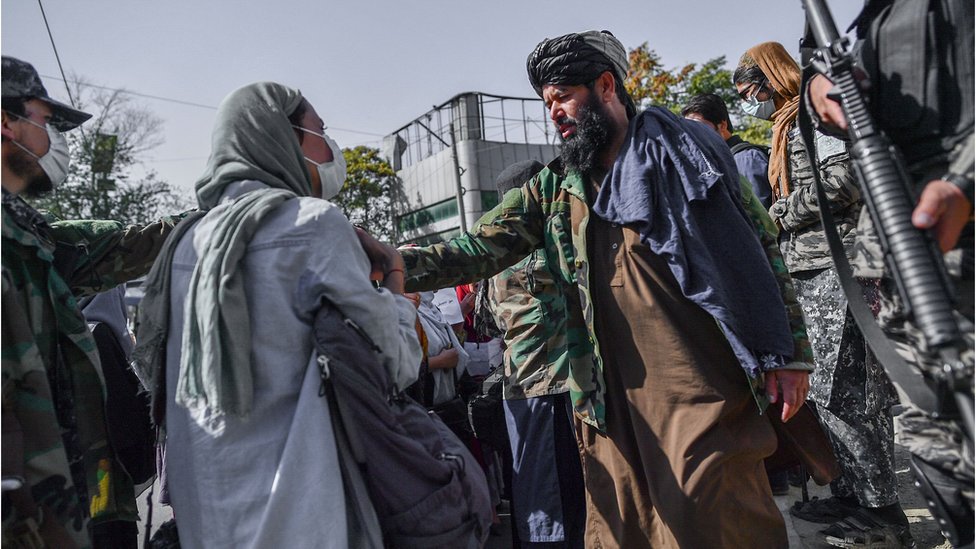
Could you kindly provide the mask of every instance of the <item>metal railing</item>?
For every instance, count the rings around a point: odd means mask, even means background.
[[[494,142],[534,144],[555,144],[557,137],[551,126],[543,101],[537,98],[508,97],[476,92],[465,92],[451,98],[387,136],[384,141],[385,155],[389,158],[394,169],[401,170],[451,147],[452,143],[471,139]],[[450,129],[453,122],[454,136]]]

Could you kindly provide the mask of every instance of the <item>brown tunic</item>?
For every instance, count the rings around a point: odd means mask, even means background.
[[[633,230],[613,225],[590,214],[587,238],[590,260],[595,329],[604,361],[607,390],[607,436],[577,420],[587,493],[586,547],[591,548],[616,547],[693,548],[788,547],[783,517],[775,505],[763,467],[763,458],[775,451],[776,438],[767,418],[760,416],[743,371],[715,320],[683,295],[664,259],[650,251]]]

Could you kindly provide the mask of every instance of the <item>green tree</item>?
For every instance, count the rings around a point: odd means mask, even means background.
[[[186,209],[188,201],[153,171],[142,169],[142,156],[162,143],[162,120],[148,109],[134,101],[133,96],[122,90],[107,90],[76,78],[72,85],[72,95],[77,99],[78,108],[93,114],[93,118],[80,127],[65,134],[71,151],[71,163],[67,179],[52,192],[32,201],[36,208],[46,210],[62,219],[112,219],[128,224],[146,224],[163,215]]]
[[[623,84],[640,108],[645,108],[651,105],[663,106],[677,113],[696,95],[704,93],[713,93],[722,97],[727,106],[737,134],[749,141],[768,145],[771,137],[771,123],[746,115],[741,109],[738,96],[732,81],[732,72],[726,68],[726,57],[722,56],[710,59],[701,64],[691,63],[678,68],[668,69],[663,63],[659,55],[645,43],[629,51],[630,70]]]
[[[342,150],[347,164],[347,176],[341,192],[332,201],[340,207],[347,218],[354,224],[359,225],[381,241],[394,242],[395,238],[392,197],[397,181],[397,176],[388,162],[381,157],[378,149],[365,146],[359,146]]]

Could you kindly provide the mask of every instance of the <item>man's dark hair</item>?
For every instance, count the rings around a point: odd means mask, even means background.
[[[728,132],[732,132],[733,128],[726,104],[720,96],[711,93],[695,95],[681,111],[681,116],[685,117],[689,114],[697,114],[717,127],[725,120]]]
[[[619,77],[611,71],[607,71],[613,75],[615,86],[615,94],[619,101],[624,105],[627,118],[629,120],[635,117],[637,113],[637,111],[635,103],[627,91]],[[585,85],[590,92],[594,91],[597,79],[595,79]]]
[[[758,65],[752,65],[750,66],[740,66],[736,68],[733,74],[733,84],[749,84],[764,85],[768,80],[766,76]]]
[[[17,97],[2,97],[2,110],[16,116],[23,117],[27,117],[26,108],[26,102],[33,98],[30,97],[19,96]]]

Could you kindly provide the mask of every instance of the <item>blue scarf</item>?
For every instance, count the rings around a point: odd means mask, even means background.
[[[709,313],[717,320],[744,369],[753,377],[763,370],[759,362],[774,359],[780,364],[792,356],[793,342],[785,308],[777,283],[754,228],[741,203],[739,176],[730,150],[717,133],[697,122],[682,119],[662,107],[652,107],[631,120],[627,139],[611,171],[602,184],[592,209],[595,215],[610,222],[632,227],[653,252],[665,258],[684,295]]]

